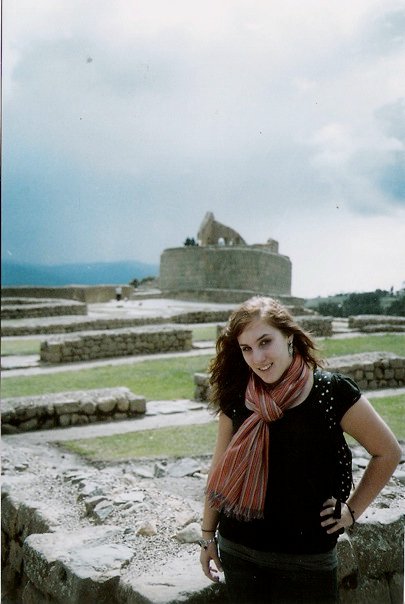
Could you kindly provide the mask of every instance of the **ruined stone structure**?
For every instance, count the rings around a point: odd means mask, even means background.
[[[160,287],[164,295],[172,297],[223,302],[240,302],[253,295],[270,295],[287,304],[301,304],[302,300],[291,297],[291,278],[292,268],[290,259],[286,256],[278,253],[278,243],[271,239],[265,244],[247,245],[241,236],[234,230],[216,221],[212,213],[208,212],[205,216],[198,233],[199,246],[165,249],[161,256],[160,269]]]
[[[240,235],[235,230],[216,221],[212,212],[207,212],[203,220],[198,233],[198,240],[200,245],[214,245],[218,244],[231,245],[246,245],[246,243]]]

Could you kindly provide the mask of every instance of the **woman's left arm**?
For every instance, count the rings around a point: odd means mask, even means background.
[[[371,458],[358,485],[347,500],[356,520],[360,517],[386,484],[396,468],[401,458],[401,449],[395,436],[390,429],[374,409],[364,395],[346,412],[341,421],[342,430],[357,440],[370,454]],[[342,506],[342,521],[333,526],[333,519],[325,520],[322,524],[326,529],[330,523],[330,528],[327,532],[334,532],[343,526],[350,526],[352,520],[346,506]],[[326,508],[320,516],[327,515]]]

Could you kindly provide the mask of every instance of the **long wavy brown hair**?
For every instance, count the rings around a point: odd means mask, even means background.
[[[238,337],[251,322],[257,319],[263,319],[271,326],[281,331],[287,337],[293,335],[294,350],[299,352],[307,364],[312,368],[323,365],[321,359],[317,357],[317,350],[312,336],[298,325],[286,307],[272,298],[260,296],[256,296],[249,299],[232,312],[226,326],[216,341],[216,356],[210,364],[210,406],[217,414],[220,410],[229,414],[232,408],[244,403],[245,391],[251,372],[249,367],[244,359],[238,343]]]

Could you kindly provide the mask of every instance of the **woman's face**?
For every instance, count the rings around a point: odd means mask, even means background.
[[[238,342],[243,356],[246,362],[253,372],[261,378],[265,383],[270,384],[277,382],[292,362],[292,358],[289,354],[288,349],[288,342],[293,340],[293,336],[287,336],[277,328],[270,326],[267,322],[262,319],[256,319],[246,326],[238,338]]]

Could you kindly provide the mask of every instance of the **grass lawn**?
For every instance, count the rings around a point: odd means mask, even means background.
[[[212,454],[216,440],[217,422],[213,421],[205,424],[194,424],[187,426],[167,427],[154,430],[137,431],[131,433],[71,441],[57,443],[62,447],[72,452],[80,455],[91,461],[121,461],[135,459],[177,457],[188,457]]]
[[[334,356],[341,356],[367,352],[379,352],[381,351],[392,352],[400,356],[405,356],[405,335],[384,334],[380,336],[376,335],[338,339],[329,338],[321,339],[317,339],[317,345],[322,356],[326,358]]]
[[[1,356],[24,355],[34,355],[40,353],[40,348],[41,338],[37,339],[25,338],[9,338],[1,340]]]
[[[80,455],[91,461],[121,461],[134,459],[188,457],[212,454],[215,443],[217,427],[217,422],[213,421],[206,424],[202,424],[176,427],[167,427],[154,430],[137,431],[130,433],[70,441],[57,443],[63,448]],[[372,404],[390,426],[399,440],[405,440],[404,409],[405,395],[371,399]],[[347,436],[348,443],[353,444],[355,440]]]
[[[35,395],[64,391],[112,387],[122,386],[127,387],[135,394],[143,395],[149,400],[169,400],[185,398],[192,399],[194,395],[194,373],[206,371],[211,355],[200,355],[202,356],[172,358],[146,361],[129,365],[105,366],[74,371],[68,371],[49,374],[2,379],[2,394],[3,398],[9,397]]]
[[[203,355],[195,357],[185,357],[146,361],[129,365],[107,366],[41,375],[6,378],[2,382],[2,396],[6,397],[36,395],[61,391],[120,386],[126,386],[136,394],[140,394],[151,400],[161,400],[183,398],[193,398],[194,392],[193,373],[206,371],[211,355]],[[328,338],[318,341],[322,356],[328,357],[359,352],[382,351],[389,351],[399,354],[404,354],[405,346],[405,335],[394,335],[374,336],[370,336],[344,339],[340,340]]]

